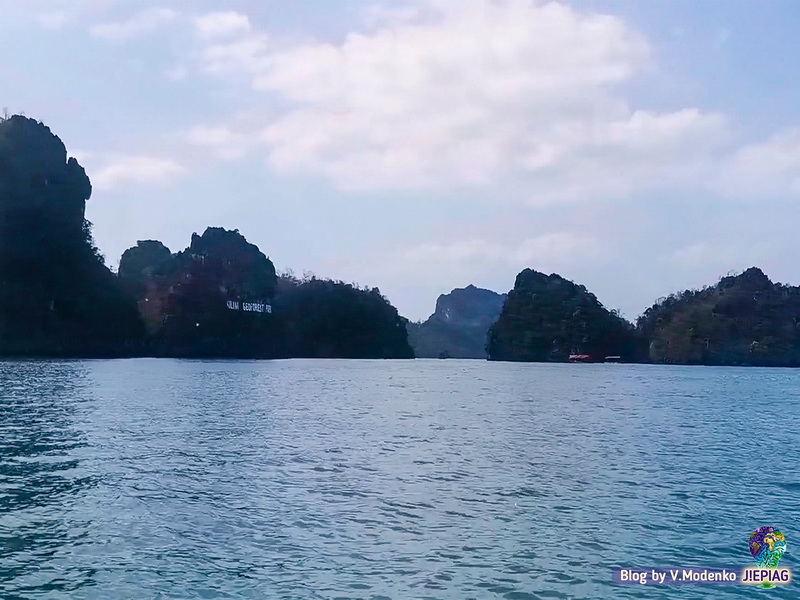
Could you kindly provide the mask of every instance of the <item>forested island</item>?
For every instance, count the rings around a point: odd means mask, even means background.
[[[661,299],[638,318],[635,326],[605,308],[584,287],[568,281],[555,274],[547,275],[527,269],[520,273],[498,319],[489,330],[487,348],[490,360],[541,361],[562,362],[576,356],[586,362],[601,362],[609,358],[616,361],[667,364],[702,365],[774,366],[800,367],[800,287],[774,283],[758,268],[752,267],[740,274],[723,277],[717,283],[698,290],[687,290]]]
[[[117,274],[110,270],[92,240],[91,225],[85,218],[85,206],[92,193],[91,181],[77,160],[69,156],[63,142],[40,122],[18,115],[0,120],[0,356],[113,357],[140,356],[231,358],[403,358],[426,357],[558,362],[572,360],[721,365],[800,366],[800,288],[773,282],[755,266],[699,290],[689,290],[660,299],[632,324],[605,307],[583,286],[556,275],[524,269],[507,295],[469,285],[439,296],[433,315],[423,323],[408,323],[378,290],[325,279],[277,274],[272,260],[237,231],[213,227],[192,235],[188,246],[175,254],[158,240],[141,240],[122,254]]]
[[[565,362],[572,356],[583,356],[596,360],[612,355],[628,361],[637,360],[635,328],[618,315],[609,311],[584,287],[567,280],[556,274],[548,275],[526,268],[517,277],[514,287],[509,293],[498,320],[488,329],[487,352],[490,360],[523,361],[544,361]]]
[[[193,234],[188,248],[174,254],[158,240],[140,241],[122,255],[117,275],[108,269],[92,240],[91,225],[85,218],[85,205],[92,192],[90,180],[75,158],[68,158],[64,144],[43,123],[18,115],[0,121],[0,354],[10,356],[97,357],[145,356],[259,358],[307,357],[332,358],[414,358],[405,327],[406,322],[377,288],[367,289],[340,282],[313,277],[301,280],[290,276],[279,277],[271,260],[237,231],[211,227],[201,235]]]
[[[752,267],[740,274],[723,277],[714,285],[698,290],[688,290],[665,298],[646,310],[637,322],[637,333],[645,345],[647,353],[642,359],[657,363],[799,367],[800,363],[800,287],[774,283],[758,268]]]
[[[408,344],[405,321],[377,289],[362,289],[349,284],[311,277],[303,280],[287,275],[277,276],[272,261],[238,232],[209,227],[202,235],[193,234],[189,247],[174,255],[159,241],[142,241],[122,254],[118,277],[130,296],[135,298],[147,332],[147,349],[156,356],[279,358],[284,357],[333,358],[413,358],[413,352]]]

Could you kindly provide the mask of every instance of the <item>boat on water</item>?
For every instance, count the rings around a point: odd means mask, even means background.
[[[584,363],[597,362],[592,355],[586,354],[574,354],[569,354],[569,362],[576,363]]]
[[[612,363],[617,363],[621,362],[621,356],[617,355],[611,355],[603,357],[598,357],[588,354],[582,354],[574,353],[569,355],[569,362],[574,363],[601,363],[605,362]]]

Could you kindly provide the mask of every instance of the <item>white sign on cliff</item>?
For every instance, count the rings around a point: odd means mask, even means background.
[[[233,310],[240,310],[246,312],[268,313],[272,313],[272,307],[270,304],[254,302],[244,302],[228,300],[226,304],[228,309]]]

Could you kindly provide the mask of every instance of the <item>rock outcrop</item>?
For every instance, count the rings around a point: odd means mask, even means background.
[[[408,344],[405,322],[377,289],[365,290],[343,283],[313,278],[305,281],[277,277],[273,263],[254,245],[250,243],[237,231],[209,228],[201,235],[193,234],[190,247],[174,256],[160,241],[142,241],[124,253],[120,263],[120,276],[127,289],[136,295],[140,312],[148,328],[150,353],[161,356],[192,357],[263,358],[312,357],[317,358],[412,358],[413,352]]]
[[[556,274],[548,275],[526,268],[517,276],[513,290],[508,295],[499,318],[490,328],[487,343],[487,350],[490,360],[520,361],[567,361],[571,355],[579,355],[588,360],[603,360],[607,356],[621,356],[624,361],[635,357],[635,337],[632,325],[616,314],[608,310],[584,287],[567,280]]]
[[[418,358],[486,358],[486,340],[488,329],[500,314],[506,295],[469,285],[465,288],[457,288],[447,294],[441,294],[437,300],[435,311],[427,320],[421,323],[408,323],[409,340]]]
[[[637,327],[642,338],[646,340],[649,361],[661,363],[720,365],[800,366],[800,288],[774,283],[758,268],[752,267],[737,275],[724,277],[715,285],[699,290],[688,290],[661,300],[648,309],[638,320]]]
[[[83,169],[74,158],[68,158],[65,144],[42,123],[21,116],[0,120],[0,353],[7,355],[112,356],[136,353],[142,332],[135,306],[124,294],[115,275],[106,267],[92,240],[91,225],[85,218],[85,204],[91,195],[91,184]]]

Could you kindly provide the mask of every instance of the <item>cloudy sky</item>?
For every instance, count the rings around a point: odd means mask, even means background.
[[[379,0],[129,0],[0,0],[0,105],[46,122],[86,168],[95,189],[86,209],[99,247],[113,268],[123,250],[142,239],[159,239],[177,252],[208,225],[237,228],[277,266],[377,287],[411,320],[427,318],[438,294],[472,283],[505,293],[522,267],[557,273],[589,287],[605,305],[633,319],[661,295],[710,283],[729,272],[760,265],[774,280],[800,285],[800,104],[798,96],[800,5],[794,0],[679,1]]]

